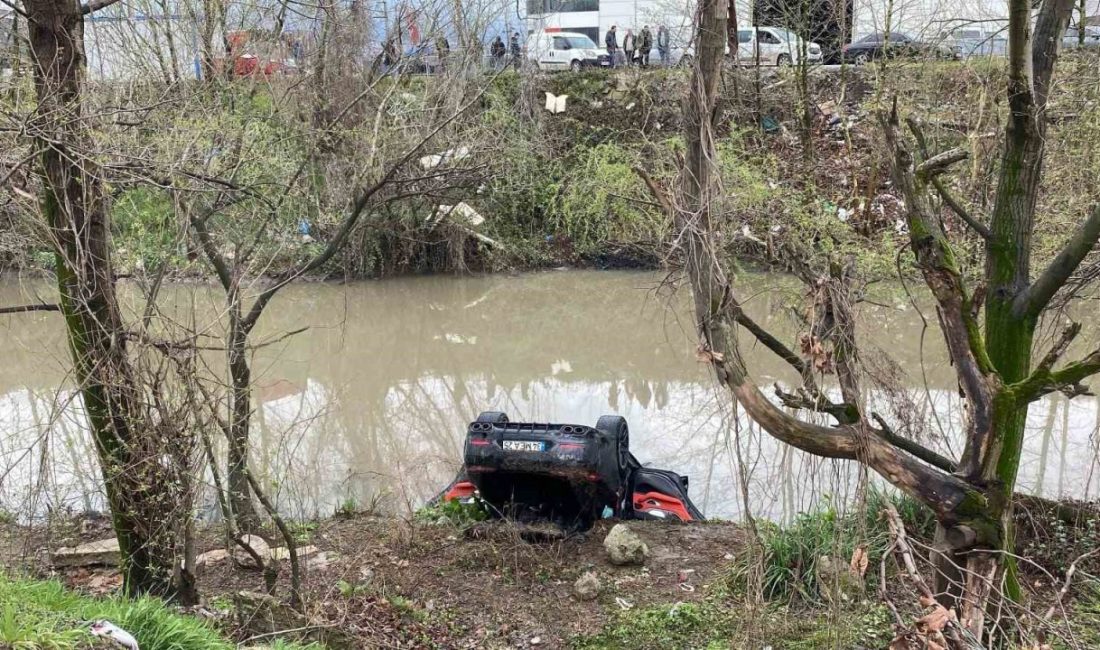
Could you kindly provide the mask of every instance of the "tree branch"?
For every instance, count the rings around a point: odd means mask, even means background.
[[[121,0],[93,0],[89,2],[81,5],[81,13],[84,15],[89,15],[98,11],[114,5]]]
[[[1091,215],[1085,220],[1060,252],[1034,282],[1014,300],[1013,311],[1021,318],[1038,318],[1054,296],[1063,286],[1100,239],[1100,204],[1094,207]]]
[[[951,193],[942,179],[937,176],[931,179],[932,184],[946,205],[969,227],[977,234],[984,239],[988,239],[992,236],[989,228],[974,218],[970,213]]]
[[[991,235],[989,228],[971,216],[970,212],[952,195],[947,186],[940,177],[936,174],[930,177],[930,181],[946,205],[954,211],[972,230],[985,239],[989,239]],[[927,161],[929,157],[929,149],[920,119],[911,115],[906,118],[906,122],[917,143],[920,154]]]
[[[1081,360],[1068,364],[1059,370],[1053,371],[1041,365],[1026,379],[1006,387],[1009,395],[1021,403],[1034,401],[1054,391],[1061,391],[1069,398],[1092,393],[1080,383],[1085,379],[1100,372],[1100,347]]]
[[[945,172],[950,165],[968,158],[969,154],[966,150],[959,148],[954,148],[926,159],[916,167],[915,173],[919,180],[926,182]]]
[[[931,465],[946,472],[952,473],[956,471],[958,466],[957,462],[938,453],[914,441],[897,434],[877,413],[872,413],[871,416],[878,424],[880,428],[872,430],[889,443],[905,451]]]
[[[14,306],[4,307],[0,307],[0,314],[9,314],[33,312],[39,311],[56,312],[62,311],[59,304],[38,303],[36,304]]]

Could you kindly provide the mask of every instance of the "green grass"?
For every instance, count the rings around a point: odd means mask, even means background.
[[[828,504],[812,512],[799,514],[790,526],[783,527],[766,523],[761,525],[761,534],[764,551],[762,574],[762,588],[766,599],[797,599],[814,603],[829,592],[834,578],[844,583],[839,586],[847,591],[859,591],[860,585],[857,579],[848,580],[847,566],[857,548],[864,548],[868,557],[868,574],[874,574],[873,570],[887,548],[890,538],[887,525],[882,515],[884,505],[888,500],[897,509],[910,535],[926,537],[931,535],[934,525],[931,513],[910,498],[871,490],[862,514],[857,510],[842,514]],[[739,558],[731,578],[735,589],[744,589],[749,571],[748,563],[760,560],[746,555]],[[826,568],[823,558],[828,558],[835,568]]]
[[[133,634],[143,650],[230,650],[237,647],[200,619],[177,613],[157,599],[92,598],[67,590],[58,582],[15,579],[0,575],[0,647],[15,650],[76,650],[101,646],[89,632],[90,622],[105,619]],[[298,645],[281,644],[282,650],[301,649]]]
[[[768,605],[761,611],[749,612],[740,600],[715,597],[697,603],[680,603],[642,608],[620,612],[597,634],[575,638],[572,643],[573,650],[640,650],[672,648],[687,648],[713,650],[769,646],[776,650],[822,650],[830,648],[885,647],[892,636],[889,613],[884,606],[863,603],[838,612],[823,612],[819,610],[793,610],[787,607]]]

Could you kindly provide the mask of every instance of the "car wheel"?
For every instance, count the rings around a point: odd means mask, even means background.
[[[854,60],[854,64],[858,66],[862,66],[868,64],[870,61],[870,57],[865,53],[860,53],[855,56]]]
[[[476,422],[482,423],[503,424],[508,422],[508,416],[503,412],[486,411],[479,414]]]
[[[791,64],[791,59],[790,55],[786,54],[778,54],[776,61],[776,66],[787,66]]]
[[[573,60],[570,65],[570,70],[573,72],[579,72],[581,69],[581,62],[578,60]]]
[[[596,429],[614,440],[615,445],[617,465],[620,481],[625,480],[628,469],[630,453],[629,448],[629,430],[626,420],[620,416],[601,416],[596,425]]]

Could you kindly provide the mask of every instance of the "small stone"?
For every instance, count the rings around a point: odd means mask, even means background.
[[[585,601],[590,601],[597,598],[601,587],[600,580],[594,572],[588,571],[583,574],[574,582],[573,589],[573,594],[578,600]]]
[[[530,644],[534,646],[536,645],[540,645],[542,641],[541,637],[537,636],[530,638]]]
[[[627,524],[619,523],[612,527],[603,543],[611,564],[622,566],[629,565],[640,565],[644,563],[649,554],[649,548]]]
[[[265,559],[271,557],[271,549],[267,542],[260,536],[250,534],[242,536],[242,541],[256,552],[256,554]],[[258,568],[256,560],[245,549],[241,548],[239,544],[234,544],[233,551],[234,560],[243,567],[250,568]]]

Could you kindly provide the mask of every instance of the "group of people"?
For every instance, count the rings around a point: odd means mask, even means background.
[[[510,52],[511,58],[511,64],[518,69],[520,65],[522,57],[522,51],[519,31],[512,33],[507,50],[501,36],[497,35],[490,47],[490,55],[495,69],[503,69],[505,57]]]
[[[631,29],[627,28],[620,48],[617,26],[613,24],[605,35],[605,45],[612,67],[636,65],[644,68],[649,66],[651,49],[656,45],[662,65],[668,65],[670,57],[670,33],[664,25],[658,27],[655,41],[648,25],[645,25],[636,36]]]

